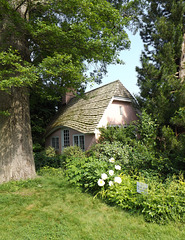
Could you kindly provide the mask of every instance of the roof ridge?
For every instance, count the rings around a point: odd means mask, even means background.
[[[48,127],[47,129],[48,135],[53,128],[60,126],[65,126],[70,127],[80,132],[85,133],[92,133],[101,119],[105,110],[114,96],[118,96],[132,99],[132,95],[128,91],[121,82],[120,80],[116,80],[88,92],[84,94],[84,98],[73,98],[67,105],[62,108],[54,119]]]
[[[107,86],[111,84],[113,84],[117,82],[120,82],[122,84],[120,80],[118,80],[120,79],[116,80],[112,82],[105,84],[104,85],[91,90],[87,91],[85,94],[95,91],[99,89]]]

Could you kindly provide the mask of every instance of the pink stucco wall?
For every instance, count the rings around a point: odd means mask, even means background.
[[[61,129],[58,129],[52,133],[46,138],[45,142],[45,146],[46,148],[50,146],[51,146],[51,141],[52,137],[59,137],[59,151],[60,153],[62,149],[61,148]]]
[[[100,122],[99,127],[101,127],[109,125],[126,125],[130,123],[130,122],[138,119],[138,117],[136,115],[135,109],[132,107],[132,103],[130,102],[126,102],[114,100],[108,107],[105,112],[105,113]]]
[[[69,129],[70,131],[69,130],[70,138],[70,145],[73,146],[73,136],[76,135],[84,135],[85,141],[85,150],[88,150],[93,143],[95,142],[95,138],[94,134],[84,134],[80,132],[73,129]]]
[[[95,141],[95,135],[93,134],[84,134],[77,131],[73,129],[68,128],[69,132],[70,147],[71,146],[73,146],[73,136],[76,135],[84,135],[85,143],[85,150],[88,150],[93,143],[94,145]],[[50,146],[51,146],[51,141],[52,137],[58,137],[59,139],[59,153],[61,153],[64,148],[62,145],[62,130],[65,128],[62,128],[58,129],[52,133],[46,138],[45,145],[46,148]]]

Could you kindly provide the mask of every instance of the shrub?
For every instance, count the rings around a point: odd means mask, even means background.
[[[134,171],[150,169],[155,169],[155,162],[156,160],[155,153],[145,145],[141,142],[136,142],[135,146],[131,147],[130,146],[126,146],[128,154],[128,163],[127,165],[130,170]]]
[[[136,176],[132,176],[127,174],[122,174],[121,177],[122,181],[120,184],[116,184],[108,188],[105,193],[103,187],[99,193],[105,199],[107,203],[114,204],[124,209],[134,212],[138,211],[144,215],[146,221],[153,222],[161,223],[165,223],[171,220],[180,221],[185,222],[185,183],[181,175],[179,178],[173,177],[174,178],[169,178],[164,182],[162,182],[158,179],[154,178],[144,178],[140,175]],[[148,189],[147,193],[138,194],[136,186],[138,180],[148,184]]]
[[[101,173],[107,169],[108,162],[104,161],[103,161],[93,157],[84,157],[82,158],[72,157],[67,159],[66,160],[66,167],[65,174],[69,182],[76,185],[76,186],[81,187],[87,191],[94,192],[99,189],[98,188],[97,183],[100,173]]]
[[[72,160],[76,158],[84,158],[85,156],[85,152],[83,152],[81,148],[75,145],[76,146],[70,146],[65,148],[62,153],[61,157],[63,166],[65,167],[66,163],[69,163],[70,159]]]
[[[160,167],[156,162],[157,160],[155,156],[155,152],[150,149],[141,142],[137,142],[136,141],[134,146],[132,146],[128,144],[123,144],[120,142],[112,142],[114,143],[105,142],[102,144],[97,144],[92,147],[88,152],[88,156],[93,156],[102,160],[107,161],[112,157],[116,158],[117,163],[129,171],[133,171],[136,172],[139,170],[154,169],[158,170]],[[162,160],[160,164],[163,164]]]
[[[39,169],[44,167],[47,166],[55,168],[58,168],[62,166],[61,157],[60,155],[53,154],[53,152],[50,148],[50,150],[48,150],[49,156],[47,155],[46,151],[34,153],[34,157],[36,170],[40,170]]]
[[[99,140],[99,143],[107,142],[111,143],[116,142],[120,142],[123,144],[129,144],[134,142],[136,138],[136,122],[132,122],[132,124],[125,126],[127,127],[123,126],[119,127],[120,126],[107,126],[107,128],[101,128],[99,129],[101,133]]]
[[[45,151],[46,155],[49,157],[55,157],[56,155],[56,151],[53,147],[49,146]]]
[[[144,215],[145,219],[150,222],[164,223],[170,220],[174,220],[185,221],[185,184],[183,176],[170,178],[170,177],[165,180],[161,178],[157,171],[151,169],[143,170],[149,165],[153,165],[156,159],[152,156],[154,155],[148,151],[145,145],[141,144],[136,146],[136,149],[127,145],[122,148],[126,155],[121,155],[119,161],[112,162],[111,158],[107,159],[113,151],[109,148],[105,157],[103,154],[103,145],[99,146],[101,151],[94,153],[94,156],[88,157],[74,157],[66,158],[65,171],[65,175],[70,183],[82,188],[86,191],[93,193],[94,195],[101,196],[107,203],[119,206],[124,209],[134,212],[138,212]],[[137,181],[148,184],[148,188],[147,193],[143,193],[141,194],[137,192]],[[122,158],[129,159],[130,165],[134,166],[132,172],[124,168],[124,165],[120,164]],[[136,170],[135,172],[134,167],[142,167],[142,171]],[[106,147],[110,148],[111,144],[107,144],[104,150],[107,151]],[[116,147],[115,150],[115,156],[120,150],[119,148],[116,154]],[[98,159],[95,155],[99,156]]]
[[[89,156],[93,156],[97,158],[102,160],[107,161],[112,157],[117,160],[120,164],[127,164],[129,160],[129,152],[131,147],[129,145],[125,145],[120,142],[114,142],[112,143],[106,142],[103,143],[94,145],[86,154]]]

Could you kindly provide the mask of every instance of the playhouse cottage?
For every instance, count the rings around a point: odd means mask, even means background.
[[[52,122],[48,127],[46,131],[46,147],[51,146],[55,148],[60,154],[64,148],[68,146],[72,146],[76,145],[81,147],[84,151],[89,149],[92,144],[96,142],[100,135],[99,128],[104,127],[108,125],[119,126],[128,124],[132,121],[137,120],[136,110],[133,105],[133,97],[129,92],[122,84],[119,80],[113,82],[86,93],[84,98],[78,98],[73,96],[72,94],[66,95],[66,101],[58,114]]]

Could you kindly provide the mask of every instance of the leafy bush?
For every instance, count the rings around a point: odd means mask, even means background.
[[[138,211],[144,215],[146,221],[153,222],[161,223],[165,223],[170,220],[180,221],[185,222],[185,183],[181,175],[179,178],[174,177],[172,178],[168,178],[164,183],[154,177],[154,181],[152,178],[144,178],[141,176],[133,176],[123,173],[121,176],[122,182],[109,187],[106,191],[102,188],[99,194],[105,199],[107,203],[112,204],[119,206],[124,209],[134,212]],[[143,182],[148,184],[148,188],[147,193],[138,194],[136,186],[138,181]]]
[[[101,134],[99,139],[99,143],[107,142],[111,143],[116,142],[120,142],[123,144],[130,144],[134,142],[137,136],[136,129],[136,122],[132,122],[132,124],[125,126],[127,127],[123,126],[119,127],[120,126],[107,126],[107,128],[101,128],[99,129]]]
[[[113,161],[114,157],[109,159],[107,157],[103,159],[94,157],[73,157],[66,159],[66,166],[65,175],[70,183],[82,188],[86,191],[93,193],[94,195],[101,196],[107,203],[119,206],[124,209],[134,212],[138,212],[144,215],[145,219],[150,222],[164,223],[170,220],[174,220],[185,221],[185,184],[182,174],[179,178],[175,177],[170,177],[165,180],[159,176],[158,172],[151,170],[142,170],[142,174],[135,170],[136,174],[129,174],[127,169],[126,171],[122,165],[118,165],[119,161]],[[141,194],[137,192],[137,182],[140,182],[148,184],[148,188],[147,193],[143,193]],[[140,153],[144,155],[145,148],[143,148],[143,152]],[[140,158],[142,164],[144,160]],[[132,157],[134,156],[134,152],[132,152]],[[132,164],[135,164],[133,159]],[[151,158],[150,162],[152,162]]]
[[[153,119],[151,114],[148,114],[144,109],[139,117],[139,123],[137,126],[139,138],[139,141],[143,143],[146,147],[153,150],[154,149],[155,149],[157,137],[157,130],[158,126],[157,121]]]
[[[44,167],[47,166],[55,168],[58,168],[62,166],[61,155],[57,155],[52,153],[54,152],[50,149],[51,150],[40,152],[34,153],[34,157],[36,170],[40,170],[39,169]],[[48,152],[49,156],[47,154]]]
[[[128,169],[134,171],[150,169],[155,169],[155,167],[159,167],[155,165],[156,158],[154,152],[141,142],[136,142],[135,146],[132,147],[128,146],[127,145],[128,159]]]
[[[87,158],[87,157],[80,158],[75,157],[71,157],[71,158],[66,160],[66,167],[65,174],[69,182],[76,185],[76,186],[81,187],[87,191],[96,192],[94,191],[98,190],[97,182],[100,174],[107,169],[108,163],[105,161],[100,160],[96,158],[92,157]]]
[[[127,163],[128,161],[128,151],[127,146],[129,149],[129,145],[125,145],[120,142],[116,142],[116,141],[112,143],[106,142],[105,142],[101,144],[97,144],[92,147],[86,154],[88,155],[86,156],[93,156],[97,158],[102,160],[107,161],[112,157],[118,161],[123,163]]]
[[[94,194],[99,191],[98,181],[103,173],[109,175],[109,181],[110,179],[110,174],[108,174],[109,170],[111,170],[115,172],[117,171],[118,173],[118,170],[114,169],[114,165],[115,166],[118,166],[116,161],[112,167],[110,161],[106,159],[103,160],[95,157],[84,157],[82,158],[72,157],[67,159],[66,160],[66,165],[65,174],[69,182],[76,185],[76,186],[81,187],[86,191],[88,191]]]
[[[133,171],[136,172],[139,170],[154,169],[158,170],[162,170],[163,168],[164,167],[158,164],[160,163],[164,166],[164,162],[162,160],[159,162],[155,156],[155,152],[150,149],[141,142],[137,142],[136,141],[134,146],[132,146],[128,144],[123,144],[120,142],[112,142],[114,143],[105,142],[101,144],[97,144],[93,146],[87,154],[89,155],[87,156],[93,156],[99,159],[106,161],[112,157],[116,159],[117,163],[129,171]]]
[[[101,196],[107,203],[119,206],[124,209],[134,212],[138,212],[144,215],[145,219],[150,222],[164,223],[170,220],[174,220],[185,221],[185,185],[183,176],[170,178],[169,176],[164,182],[164,178],[160,178],[158,171],[156,171],[158,164],[162,166],[165,162],[164,159],[156,159],[151,151],[147,150],[146,146],[140,142],[134,147],[127,145],[124,146],[117,142],[112,144],[108,143],[104,144],[98,144],[97,147],[98,151],[94,151],[94,156],[91,152],[91,156],[87,157],[83,154],[80,158],[77,151],[76,156],[68,157],[71,153],[70,150],[65,162],[65,175],[70,183],[82,188],[85,191],[91,192],[95,195]],[[147,193],[143,193],[141,194],[137,192],[137,181],[148,184],[148,188]],[[119,161],[115,161],[114,158],[110,158],[111,154],[119,157]],[[156,169],[150,168],[156,163]],[[111,146],[115,146],[112,149]]]
[[[70,159],[73,160],[75,158],[84,158],[85,156],[85,152],[83,152],[81,148],[75,145],[76,146],[70,146],[65,148],[62,153],[61,157],[64,168],[67,162],[69,163]]]

